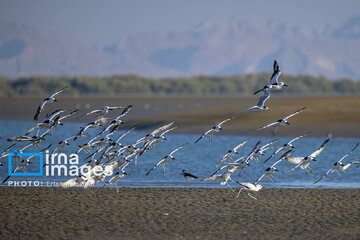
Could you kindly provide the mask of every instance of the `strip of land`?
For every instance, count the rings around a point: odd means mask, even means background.
[[[271,128],[259,131],[253,131],[257,128],[279,119],[306,106],[306,111],[289,119],[290,125],[278,131],[277,136],[295,136],[311,131],[313,136],[325,136],[329,134],[335,137],[360,137],[360,96],[280,96],[273,94],[266,104],[272,110],[261,112],[247,112],[236,115],[240,110],[257,104],[259,96],[204,96],[200,97],[192,96],[138,96],[116,97],[58,97],[59,102],[47,106],[43,114],[60,108],[69,109],[80,108],[79,115],[88,111],[101,108],[106,105],[111,106],[121,106],[134,105],[132,110],[124,119],[125,123],[124,128],[137,124],[141,128],[154,127],[167,122],[176,121],[177,129],[173,132],[190,133],[201,133],[226,118],[237,115],[238,117],[223,126],[223,134],[244,135],[271,135]],[[25,120],[32,121],[35,112],[42,98],[0,98],[0,119],[7,120]],[[67,120],[87,122],[92,120],[91,116],[78,119],[74,117]],[[113,112],[110,116],[115,116],[117,112]]]
[[[258,200],[251,199],[244,191],[236,200],[236,194],[228,189],[160,188],[120,188],[119,195],[114,188],[93,188],[85,190],[80,188],[62,189],[58,188],[14,187],[1,187],[0,201],[2,208],[0,212],[0,220],[2,224],[0,235],[0,239],[360,239],[360,206],[358,201],[360,197],[360,189],[265,189],[251,195],[256,196]]]

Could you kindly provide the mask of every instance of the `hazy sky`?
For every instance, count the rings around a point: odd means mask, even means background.
[[[360,16],[360,0],[301,0],[297,1],[279,0],[262,1],[258,0],[193,0],[189,1],[159,0],[108,0],[104,1],[88,0],[61,0],[57,1],[47,0],[0,0],[0,20],[12,21],[29,24],[41,29],[73,36],[92,45],[103,46],[111,44],[117,41],[126,34],[140,32],[154,32],[165,33],[171,31],[178,31],[189,30],[200,23],[208,21],[215,22],[244,17],[251,17],[262,20],[272,19],[293,26],[302,26],[310,28],[317,28],[332,24],[342,23],[354,16]]]

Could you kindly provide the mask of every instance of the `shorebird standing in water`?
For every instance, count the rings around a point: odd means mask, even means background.
[[[194,179],[197,179],[198,177],[190,173],[185,170],[182,170],[181,175],[182,175],[188,180],[186,181],[190,181]]]

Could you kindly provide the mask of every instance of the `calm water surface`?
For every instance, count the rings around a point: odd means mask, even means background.
[[[200,181],[200,179],[208,177],[217,169],[213,168],[226,152],[241,142],[249,139],[248,143],[237,151],[241,152],[238,157],[248,154],[259,140],[264,144],[275,139],[280,139],[274,146],[280,146],[292,139],[290,138],[265,137],[231,136],[216,135],[213,142],[209,143],[208,138],[203,138],[198,144],[193,143],[200,136],[198,135],[172,133],[167,135],[167,140],[154,146],[154,148],[140,156],[135,167],[133,162],[125,169],[130,175],[119,181],[118,185],[122,187],[188,187],[211,188],[222,187],[219,180],[209,181]],[[264,187],[275,188],[360,188],[360,169],[354,165],[344,174],[331,173],[317,185],[312,183],[318,179],[338,160],[355,146],[360,139],[350,138],[332,138],[323,152],[318,156],[317,161],[310,164],[314,174],[306,175],[304,170],[299,168],[289,173],[280,172],[290,169],[293,165],[285,161],[278,164],[277,168],[281,171],[274,173],[275,183],[265,179],[261,183]],[[260,157],[260,164],[252,161],[249,167],[243,170],[240,176],[237,172],[232,175],[233,180],[243,182],[253,182],[265,172],[263,171],[279,158],[280,153],[263,165],[262,162],[276,149],[271,149],[265,155]],[[1,137],[0,152],[12,144],[5,140],[9,137],[22,135],[33,126],[33,122],[15,121],[0,121]],[[42,149],[52,143],[55,147],[58,142],[75,134],[80,130],[81,124],[67,123],[54,130],[52,136],[47,136],[45,141],[41,145]],[[310,135],[295,142],[296,149],[292,156],[306,156],[316,150],[326,138],[315,138]],[[11,181],[37,181],[44,183],[60,182],[72,178],[68,176],[12,176]],[[189,143],[188,145],[174,154],[176,160],[167,164],[165,174],[160,166],[154,170],[147,176],[145,174],[159,161],[173,150],[184,143]],[[144,131],[133,131],[121,140],[122,145],[131,144],[148,133]],[[71,145],[64,148],[64,153],[69,154],[76,152],[78,147],[89,139],[83,138],[74,142],[70,141]],[[1,182],[8,174],[8,157],[0,159],[4,166],[0,167]],[[200,178],[188,182],[180,173],[184,169]],[[346,164],[356,158],[360,158],[360,147],[342,162]],[[82,151],[79,155],[80,165],[84,164],[88,154]],[[35,160],[28,169],[29,172],[36,171],[39,167]],[[100,131],[98,129],[89,129],[88,131],[92,136]],[[12,151],[21,149],[25,144],[20,142]],[[115,139],[126,130],[121,130],[111,138]],[[32,147],[24,152],[38,152],[39,150]],[[103,183],[95,185],[101,187]],[[235,187],[235,183],[229,183]],[[8,186],[9,182],[3,185]]]

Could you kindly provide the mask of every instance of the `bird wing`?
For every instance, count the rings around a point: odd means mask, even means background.
[[[124,136],[125,136],[135,129],[138,125],[134,125],[134,126],[121,135],[116,141],[117,144]]]
[[[80,110],[78,109],[76,109],[72,111],[66,115],[63,116],[59,118],[59,122],[60,121],[66,118],[71,116]]]
[[[305,134],[297,137],[289,141],[288,144],[290,144],[295,141],[310,134],[312,132],[309,132]]]
[[[280,151],[284,148],[282,147],[279,148],[268,157],[263,163],[265,163],[278,153]]]
[[[44,107],[47,102],[47,100],[43,100],[40,104],[34,116],[34,121],[37,121],[39,116],[39,115],[43,109]]]
[[[249,140],[245,140],[245,141],[241,143],[234,148],[232,149],[235,151],[237,151],[239,148],[244,146]]]
[[[211,128],[210,130],[209,130],[204,133],[196,140],[194,144],[195,144],[199,141],[205,136],[209,134],[212,130]]]
[[[221,127],[221,125],[230,120],[234,119],[236,117],[231,117],[233,118],[229,118],[224,120],[217,124],[217,127]]]
[[[288,173],[294,170],[302,164],[304,160],[304,157],[302,161],[301,159],[301,162],[297,164],[297,165],[292,168],[288,170],[283,172],[284,173]]]
[[[160,136],[162,137],[163,136],[170,131],[174,130],[178,127],[174,127],[169,129],[168,129],[161,133]]]
[[[244,158],[240,161],[244,162],[248,162],[253,156],[259,148],[259,147],[261,143],[261,141],[258,141],[257,143],[252,150],[246,157],[247,158]]]
[[[54,117],[55,117],[61,113],[65,111],[66,110],[60,109],[58,109],[56,110],[50,114],[46,117],[47,120],[52,121]]]
[[[49,96],[49,98],[53,98],[54,97],[58,94],[62,92],[70,86],[67,86],[58,91]]]
[[[333,169],[334,168],[332,168],[328,170],[321,178],[314,182],[314,184],[318,183],[319,182],[327,176]]]
[[[314,152],[310,155],[308,156],[311,158],[315,158],[325,149],[326,145],[329,141],[331,139],[327,138],[329,139],[326,139],[320,147]]]
[[[271,95],[269,90],[265,88],[263,91],[264,94],[260,97],[258,102],[257,105],[259,107],[263,107],[265,102],[270,96]]]
[[[246,108],[242,110],[239,112],[238,113],[238,114],[242,112],[248,111],[256,109],[258,109],[258,106],[252,106],[247,108]]]
[[[259,128],[255,129],[255,130],[259,130],[274,126],[280,123],[278,121],[274,121],[276,122],[273,122],[269,124]]]
[[[36,124],[35,126],[28,130],[25,134],[26,135],[28,135],[34,130],[38,127],[39,127],[39,124]]]
[[[265,178],[266,173],[265,173],[259,177],[254,183],[255,184],[256,184],[261,181],[264,176]]]
[[[9,147],[5,149],[1,155],[8,151],[17,144],[15,143],[9,146]]]
[[[217,174],[219,175],[214,175],[207,178],[202,179],[201,181],[205,181],[214,180],[224,177],[223,176],[222,174]]]
[[[276,140],[273,140],[261,147],[261,149],[264,149],[270,145],[272,145],[274,143],[279,141],[279,139],[274,139]]]
[[[288,157],[290,158],[285,158],[285,160],[292,164],[298,164],[305,158],[303,157]]]
[[[303,109],[298,110],[295,112],[283,118],[285,120],[293,116],[298,114],[307,108],[305,107],[301,108]]]
[[[359,146],[359,141],[354,148],[341,158],[338,162],[339,163],[340,163],[349,155]]]
[[[147,175],[149,175],[150,172],[156,168],[156,167],[165,162],[163,158],[162,160],[161,160],[150,169],[146,174]]]
[[[160,127],[156,129],[152,132],[150,133],[153,137],[154,136],[160,132],[164,131],[172,126],[175,122],[174,121],[170,123]]]
[[[110,107],[107,109],[111,110],[120,109],[123,107]]]
[[[186,143],[182,145],[176,149],[172,151],[169,155],[169,156],[173,156],[171,155],[173,154],[177,151],[184,147],[185,146],[189,144],[187,143]]]
[[[117,120],[124,116],[132,109],[132,105],[127,106],[125,109],[124,109],[120,115],[115,118]]]
[[[270,80],[271,84],[278,84],[278,77],[280,76],[281,72],[280,68],[276,60],[274,60],[273,69],[273,73]]]
[[[274,166],[276,165],[283,160],[292,154],[292,152],[294,151],[290,150],[286,152],[278,159],[280,160],[277,160],[273,165],[272,164],[270,168],[276,167]]]

